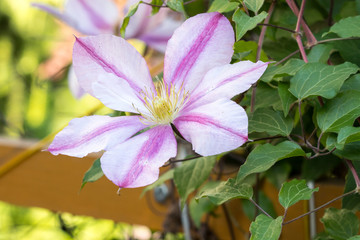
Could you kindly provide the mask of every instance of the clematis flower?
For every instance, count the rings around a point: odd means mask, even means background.
[[[234,34],[230,22],[220,13],[204,13],[188,19],[177,29],[167,45],[164,64],[164,78],[154,84],[144,59],[131,45],[121,38],[109,35],[105,35],[77,38],[74,45],[73,58],[74,69],[84,90],[101,100],[105,105],[115,110],[131,112],[137,115],[116,117],[102,116],[91,116],[72,120],[67,127],[58,134],[48,149],[54,155],[61,154],[82,157],[91,152],[106,150],[100,161],[104,175],[121,188],[131,188],[143,186],[153,183],[158,177],[160,167],[169,159],[176,156],[177,143],[171,125],[172,123],[185,139],[191,143],[195,151],[204,156],[214,155],[237,148],[247,141],[248,125],[247,115],[243,108],[230,99],[235,95],[245,91],[260,78],[268,64],[261,62],[254,63],[247,61],[229,64],[233,54]]]

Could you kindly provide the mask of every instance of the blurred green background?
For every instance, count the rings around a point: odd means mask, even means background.
[[[88,95],[78,101],[73,97],[68,88],[67,79],[68,68],[71,62],[71,52],[74,39],[73,35],[74,31],[61,23],[48,14],[30,6],[31,0],[0,0],[0,134],[1,138],[30,139],[40,139],[61,128],[69,122],[72,118],[80,116],[99,105],[99,101]],[[152,236],[155,240],[160,233],[153,233],[147,228],[88,217],[74,216],[68,213],[55,213],[48,210],[37,208],[25,208],[0,202],[0,240],[63,239],[146,239]],[[63,0],[41,0],[42,3],[49,3],[55,6],[63,6]],[[109,114],[111,110],[103,107],[98,114]],[[182,239],[178,236],[167,235],[165,239]]]
[[[35,138],[40,139],[64,126],[68,121],[92,108],[98,104],[97,100],[89,96],[77,100],[73,97],[68,89],[67,80],[67,73],[71,60],[71,54],[74,31],[61,24],[50,15],[30,6],[31,1],[25,0],[1,0],[0,5],[0,134],[17,138]],[[57,6],[63,6],[62,0],[42,1]]]

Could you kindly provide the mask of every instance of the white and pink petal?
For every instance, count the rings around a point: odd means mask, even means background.
[[[47,150],[55,155],[62,154],[77,157],[83,157],[92,152],[97,152],[101,150],[108,150],[115,147],[118,144],[126,140],[144,128],[148,127],[140,121],[138,116],[108,117],[110,116],[87,116],[89,117],[77,118],[70,121],[69,125],[57,134]]]
[[[79,84],[73,68],[72,65],[71,65],[69,69],[68,76],[68,85],[70,90],[72,94],[76,99],[80,99],[81,97],[85,95],[86,92],[81,88]]]
[[[214,67],[223,65],[229,63],[233,54],[234,34],[233,29],[228,19],[219,13],[213,13],[199,14],[187,20],[175,31],[173,36],[168,42],[165,55],[164,70],[164,80],[169,86],[174,85],[179,89],[181,85],[190,93],[199,83],[208,71]]]
[[[105,152],[101,159],[101,167],[106,177],[121,188],[133,188],[148,185],[156,181],[159,175],[159,168],[169,159],[176,156],[177,148],[176,140],[171,128],[169,125],[160,125],[133,137],[121,144],[115,149]]]
[[[250,61],[243,61],[233,64],[228,64],[211,69],[206,75],[191,95],[191,97],[187,105],[193,107],[209,102],[214,101],[214,99],[226,98],[230,99],[236,95],[246,91],[255,83],[257,82],[267,68],[268,64],[260,61],[254,63]]]
[[[247,141],[248,127],[248,119],[244,109],[233,101],[224,98],[198,107],[187,112],[183,112],[174,120],[174,124],[179,131],[186,140],[192,143],[194,151],[204,156],[209,156],[232,150],[240,146]]]
[[[36,7],[51,14],[68,25],[72,27],[78,31],[83,34],[90,35],[95,35],[103,33],[112,33],[119,19],[119,13],[116,4],[111,0],[68,0],[62,12],[57,9],[46,4],[36,3],[32,3],[32,6]]]
[[[166,49],[167,42],[171,37],[176,29],[180,26],[182,22],[181,18],[168,8],[161,8],[157,14],[151,16],[152,7],[148,5],[144,4],[140,4],[136,13],[130,19],[128,26],[126,30],[125,39],[135,38],[143,41],[152,48],[164,53]],[[126,12],[130,6],[138,1],[128,1]],[[144,2],[150,2],[149,0]]]
[[[77,38],[74,45],[73,56],[73,66],[80,85],[83,89],[94,96],[93,83],[108,78],[115,83],[117,82],[126,82],[130,87],[134,94],[140,98],[143,90],[154,91],[154,86],[148,68],[144,59],[136,49],[122,38],[110,35],[100,35],[96,36],[93,36],[81,38]]]
[[[115,110],[136,113],[148,114],[148,110],[144,104],[144,100],[138,97],[134,91],[126,81],[117,77],[113,76],[99,76],[99,80],[93,83],[93,87],[94,96],[100,100],[104,105],[110,108]]]
[[[47,4],[37,3],[31,3],[31,6],[35,7],[48,13],[71,26],[74,24],[72,19],[69,18],[69,16],[67,16],[61,12],[58,8],[53,7]]]
[[[65,6],[64,15],[68,16],[74,23],[73,27],[80,32],[87,35],[95,35],[105,33],[112,33],[119,19],[119,12],[116,4],[111,0],[68,0]]]

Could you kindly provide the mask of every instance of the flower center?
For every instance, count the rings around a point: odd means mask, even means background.
[[[179,90],[175,90],[175,86],[171,85],[169,88],[163,80],[159,80],[155,85],[156,93],[151,92],[151,95],[146,91],[141,93],[144,100],[144,106],[150,111],[150,115],[139,112],[143,117],[143,122],[150,125],[154,123],[159,124],[167,124],[172,122],[187,101],[188,97],[188,94],[181,86]]]

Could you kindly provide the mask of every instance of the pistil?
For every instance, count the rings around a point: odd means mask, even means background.
[[[154,84],[156,85],[156,93],[152,92],[149,94],[145,89],[145,92],[142,92],[145,107],[150,111],[150,115],[148,115],[138,112],[143,116],[144,124],[152,125],[153,124],[168,124],[173,121],[188,99],[188,93],[184,90],[182,86],[176,91],[175,86],[171,85],[170,87],[162,80],[160,80]]]

